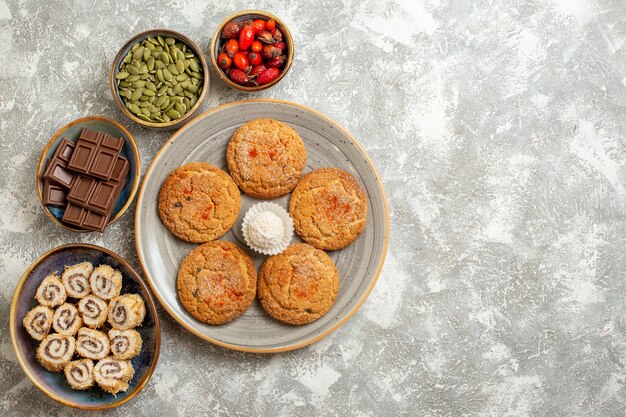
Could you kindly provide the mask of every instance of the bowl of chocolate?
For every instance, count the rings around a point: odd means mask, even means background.
[[[44,148],[38,165],[37,176],[37,192],[45,213],[56,223],[65,229],[78,232],[104,231],[106,227],[121,217],[131,204],[139,185],[140,175],[140,158],[134,138],[122,125],[111,119],[104,117],[91,116],[76,120],[61,128],[52,138]]]
[[[210,81],[208,66],[204,53],[196,43],[181,33],[167,29],[152,29],[138,34],[129,39],[119,51],[114,60],[109,75],[110,86],[115,102],[123,113],[131,120],[146,128],[161,130],[173,130],[188,122],[199,109],[206,97]]]

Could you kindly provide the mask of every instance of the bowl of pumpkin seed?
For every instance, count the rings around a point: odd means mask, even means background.
[[[113,96],[121,111],[133,121],[147,128],[166,130],[176,129],[191,119],[200,107],[206,96],[210,80],[207,62],[202,50],[188,37],[178,32],[166,29],[154,29],[134,35],[120,50],[115,58],[110,73],[110,84]]]

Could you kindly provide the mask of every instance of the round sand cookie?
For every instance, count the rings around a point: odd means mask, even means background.
[[[289,193],[296,185],[299,180],[306,165],[307,157],[306,149],[302,140],[295,130],[286,124],[270,119],[256,119],[241,126],[234,134],[227,147],[227,159],[229,170],[234,180],[244,193],[253,197],[264,199],[272,199]]]
[[[158,204],[161,221],[174,235],[181,239],[192,242],[200,243],[213,240],[225,234],[233,225],[238,217],[240,205],[240,192],[232,178],[225,172],[210,164],[202,162],[195,162],[180,167],[173,171],[165,181],[160,189]]]
[[[177,281],[177,288],[179,299],[187,311],[198,320],[210,324],[222,324],[233,320],[243,313],[252,303],[256,295],[257,275],[253,262],[247,254],[235,244],[225,241],[213,241],[200,246],[192,250],[183,260],[179,269]]]
[[[290,214],[293,219],[295,231],[303,240],[319,249],[326,250],[336,250],[346,247],[361,234],[365,226],[367,214],[367,206],[366,195],[353,175],[336,168],[322,168],[310,172],[303,177],[294,190],[291,196],[289,207]]]
[[[258,296],[262,306],[267,313],[274,318],[286,324],[297,325],[307,324],[318,319],[328,312],[336,298],[339,286],[339,275],[336,267],[331,259],[325,252],[305,243],[298,243],[290,246],[282,253],[268,257],[260,270],[258,284]]]

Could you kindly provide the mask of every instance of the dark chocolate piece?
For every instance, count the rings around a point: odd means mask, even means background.
[[[81,173],[88,173],[90,167],[96,153],[97,145],[80,138],[76,145],[68,166],[68,168],[74,171]]]
[[[120,156],[117,160],[110,178],[110,180],[116,182],[123,183],[130,170],[130,164],[126,158]]]
[[[99,132],[90,130],[91,129],[83,128],[79,136],[79,140],[84,140],[93,143],[97,145],[99,142]]]
[[[104,147],[101,147],[97,149],[90,167],[88,173],[93,176],[101,179],[108,180],[111,176],[118,157],[119,151]]]
[[[97,180],[85,175],[79,175],[76,180],[75,180],[69,193],[67,196],[68,201],[72,202],[72,203],[81,207],[89,208],[87,206],[92,194],[95,189],[98,182]]]
[[[44,178],[52,183],[59,185],[65,188],[71,188],[73,182],[75,177],[74,173],[67,169],[67,167],[63,161],[59,159],[51,159],[48,164],[44,173]]]
[[[84,228],[89,230],[104,231],[109,219],[109,216],[96,213],[92,211],[87,211],[87,212],[81,225]]]
[[[75,145],[73,142],[66,138],[63,138],[57,147],[54,154],[53,158],[59,159],[66,163],[66,165],[70,161]]]
[[[71,203],[68,203],[65,210],[62,220],[63,222],[77,226],[82,227],[82,223],[85,217],[86,209],[75,205]]]
[[[46,180],[45,179],[43,189],[43,204],[46,206],[64,207],[67,203],[66,198],[67,193],[63,188],[57,185],[53,184]]]
[[[109,135],[105,135],[102,139],[101,142],[101,146],[117,151],[119,154],[119,152],[122,148],[124,144],[124,139],[122,138],[117,138],[113,136]]]
[[[118,187],[118,183],[109,181],[107,182],[98,182],[98,183],[89,201],[87,206],[90,210],[100,214],[105,214],[115,203],[114,198]]]

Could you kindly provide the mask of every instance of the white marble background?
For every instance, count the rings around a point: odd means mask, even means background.
[[[388,194],[392,224],[390,248],[384,270],[370,298],[356,316],[326,340],[297,351],[274,355],[251,355],[224,350],[191,336],[160,309],[163,326],[161,359],[150,383],[136,399],[118,409],[89,415],[345,416],[450,415],[513,416],[537,415],[622,416],[626,415],[626,293],[626,6],[622,0],[420,0],[308,1],[103,0],[0,0],[0,197],[0,415],[56,416],[84,414],[54,404],[31,384],[17,363],[8,338],[8,311],[13,289],[24,269],[45,250],[78,240],[107,246],[138,265],[133,242],[133,209],[104,234],[76,235],[59,229],[41,212],[34,186],[36,163],[42,148],[58,127],[85,115],[105,115],[123,122],[137,138],[145,168],[169,134],[145,131],[127,121],[114,104],[105,78],[117,49],[134,33],[154,27],[171,27],[197,40],[207,52],[212,31],[225,16],[239,9],[254,7],[270,10],[286,21],[295,36],[297,53],[291,74],[276,88],[250,96],[230,90],[215,77],[205,108],[249,97],[274,97],[295,101],[322,111],[344,125],[364,144],[380,171]]]

